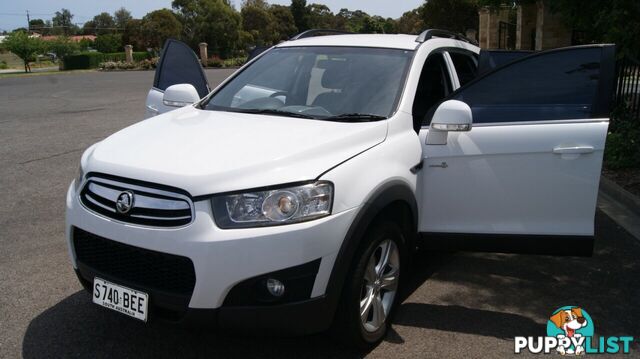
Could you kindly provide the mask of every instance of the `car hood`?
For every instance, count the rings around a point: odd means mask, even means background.
[[[197,196],[315,179],[328,169],[384,141],[387,130],[386,121],[363,123],[344,123],[275,116],[201,110],[188,107],[145,120],[122,130],[108,137],[92,148],[85,161],[85,172],[97,172],[177,187],[186,190],[193,196]]]

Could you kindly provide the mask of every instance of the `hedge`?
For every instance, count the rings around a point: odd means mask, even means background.
[[[103,61],[103,54],[98,52],[87,52],[74,55],[66,56],[63,58],[64,70],[86,69],[97,68],[99,64]]]
[[[111,61],[115,62],[122,61],[126,61],[126,57],[125,52],[120,52],[116,53],[107,53],[103,54],[103,61]],[[145,52],[132,52],[134,62],[138,62],[145,59],[149,59],[153,57],[151,53]]]
[[[98,68],[100,63],[107,61],[114,61],[112,62],[125,61],[126,56],[124,52],[118,53],[109,53],[105,54],[98,52],[86,52],[75,55],[66,56],[63,60],[65,70],[84,69]],[[135,62],[139,62],[143,60],[152,58],[151,54],[147,52],[133,52],[133,59]]]

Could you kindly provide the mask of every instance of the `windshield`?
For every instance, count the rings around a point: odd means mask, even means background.
[[[342,121],[349,122],[377,120],[387,118],[393,114],[400,96],[413,51],[394,49],[351,47],[290,47],[272,49],[234,78],[208,100],[203,109],[214,110],[270,114]]]

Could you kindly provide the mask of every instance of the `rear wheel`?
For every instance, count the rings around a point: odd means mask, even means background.
[[[355,257],[352,269],[346,280],[336,321],[336,329],[340,335],[340,339],[348,345],[361,350],[369,349],[380,341],[386,333],[398,294],[401,267],[404,258],[405,248],[401,230],[394,222],[385,221],[376,224],[367,232],[362,245]]]

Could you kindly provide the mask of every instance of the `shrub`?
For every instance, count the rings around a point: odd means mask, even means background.
[[[159,59],[158,57],[154,57],[154,58],[142,60],[139,64],[141,69],[147,69],[145,70],[154,69],[158,66],[157,65]]]
[[[0,60],[0,69],[7,69],[8,67],[8,66],[5,60]]]
[[[627,107],[623,106],[613,112],[605,149],[605,161],[608,168],[612,169],[635,168],[640,168],[640,119],[635,117]]]
[[[96,37],[95,43],[95,47],[99,52],[106,53],[112,53],[122,49],[122,36],[119,34],[103,34],[105,35],[100,35]]]
[[[104,61],[106,62],[102,62],[99,64],[99,68],[103,70],[113,70],[117,68],[117,63],[113,61]]]
[[[66,56],[63,60],[65,70],[84,69],[98,68],[100,63],[105,61],[102,53],[96,52],[86,52],[81,54]]]
[[[126,61],[126,56],[125,52],[116,52],[114,53],[107,53],[103,54],[104,61],[115,61],[113,62],[122,61],[122,62]],[[148,59],[152,57],[150,53],[146,52],[133,52],[132,54],[134,62],[139,62],[143,60]]]
[[[207,65],[209,67],[220,68],[224,66],[224,63],[222,59],[216,56],[214,56],[209,59],[208,58]]]
[[[247,58],[245,57],[234,57],[236,58],[232,58],[224,60],[224,67],[236,67],[243,66],[246,62]]]

